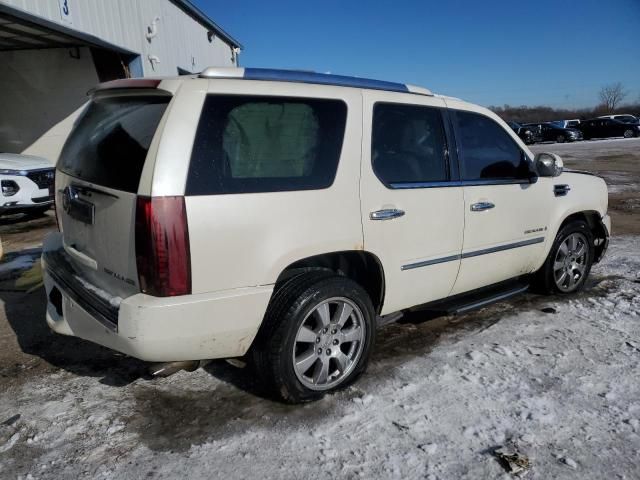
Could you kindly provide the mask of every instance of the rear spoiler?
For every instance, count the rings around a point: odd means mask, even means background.
[[[158,87],[162,81],[161,79],[149,79],[141,78],[139,79],[120,79],[101,83],[87,92],[87,96],[91,96],[98,92],[109,90],[154,89],[156,89],[163,93],[171,94],[169,92]]]

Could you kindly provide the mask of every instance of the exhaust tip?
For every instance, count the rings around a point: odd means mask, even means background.
[[[156,363],[152,364],[149,368],[149,373],[154,377],[168,377],[182,370],[192,372],[198,369],[204,361],[198,360],[193,360],[191,361],[180,361]]]

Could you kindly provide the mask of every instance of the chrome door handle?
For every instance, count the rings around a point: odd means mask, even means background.
[[[405,215],[405,213],[403,210],[392,208],[394,209],[385,209],[374,211],[370,213],[370,220],[388,220],[401,217]]]
[[[479,202],[471,205],[471,211],[476,212],[488,210],[494,208],[495,206],[493,203],[489,202]]]

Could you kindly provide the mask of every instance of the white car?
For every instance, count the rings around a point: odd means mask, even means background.
[[[534,156],[512,130],[490,110],[404,84],[333,75],[263,69],[208,69],[197,76],[158,80],[123,80],[100,85],[67,141],[57,166],[56,193],[61,232],[48,235],[44,243],[43,268],[48,302],[46,320],[55,332],[79,337],[147,361],[165,362],[160,371],[195,365],[202,359],[242,357],[251,362],[273,393],[288,402],[310,401],[352,382],[366,368],[375,340],[377,326],[399,319],[403,312],[421,307],[463,312],[526,290],[532,282],[541,290],[565,295],[583,288],[593,262],[599,261],[607,247],[610,228],[605,181],[591,174],[563,171],[561,159],[552,153]]]
[[[0,153],[0,183],[2,195],[0,202],[0,215],[4,214],[21,213],[39,214],[44,212],[52,206],[54,197],[53,191],[55,168],[49,161],[44,158],[20,154]]]
[[[611,115],[601,116],[597,118],[605,118],[612,119],[620,121],[624,123],[636,124],[640,121],[636,116],[628,114],[618,114],[614,115]]]

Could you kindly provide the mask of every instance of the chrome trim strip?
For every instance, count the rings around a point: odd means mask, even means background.
[[[400,268],[403,271],[423,267],[437,264],[444,263],[451,261],[459,260],[461,255],[453,255],[451,256],[443,257],[431,260],[417,262],[415,263],[404,265]]]
[[[513,243],[476,251],[468,252],[459,255],[455,255],[417,262],[401,266],[401,271],[424,267],[457,260],[479,256],[522,247],[536,244],[544,242],[545,238],[543,237],[539,237],[535,238]]]
[[[469,258],[502,251],[531,245],[541,243],[544,241],[544,237],[539,237],[531,239],[525,240],[513,243],[489,248],[486,249],[462,253],[461,257],[462,259]]]
[[[427,188],[461,187],[466,186],[504,185],[519,184],[530,184],[531,182],[527,179],[522,179],[518,180],[514,179],[507,179],[503,180],[495,179],[488,179],[486,180],[468,180],[452,181],[430,182],[419,182],[393,183],[389,184],[392,189],[404,189]]]

